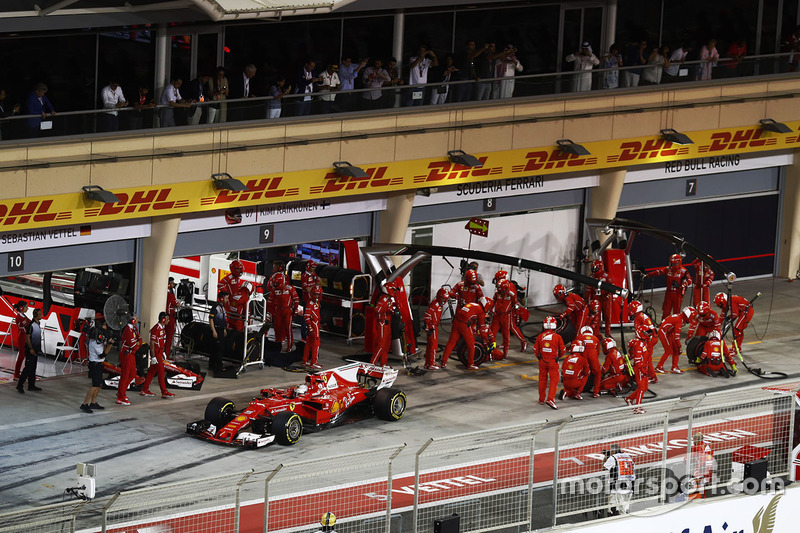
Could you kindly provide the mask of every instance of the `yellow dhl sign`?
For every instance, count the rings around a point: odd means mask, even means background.
[[[587,172],[697,158],[800,148],[800,133],[782,135],[766,131],[756,125],[730,129],[687,132],[695,144],[678,145],[656,137],[649,137],[584,143],[590,154],[583,157],[569,154],[552,146],[476,154],[483,166],[475,168],[464,167],[441,159],[422,159],[365,166],[366,178],[343,177],[328,169],[239,177],[247,186],[247,191],[239,192],[216,190],[210,180],[161,186],[114,189],[121,201],[111,204],[102,204],[88,200],[80,193],[0,201],[0,230],[46,227],[198,212],[283,202],[331,198],[364,194],[374,194],[536,175],[554,175],[576,171]],[[800,121],[786,124],[797,131]]]

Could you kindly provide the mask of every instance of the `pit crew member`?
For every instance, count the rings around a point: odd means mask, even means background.
[[[119,351],[119,360],[121,372],[118,387],[116,403],[122,405],[130,405],[130,401],[127,396],[127,388],[137,375],[136,354],[143,344],[137,325],[138,319],[133,315],[123,329],[121,343]]]
[[[730,312],[733,320],[733,324],[732,328],[734,341],[734,348],[737,353],[741,353],[741,348],[743,341],[744,332],[752,319],[754,312],[752,305],[746,298],[733,294],[730,298]],[[717,306],[721,309],[723,316],[728,312],[728,296],[721,292],[716,294],[714,301]]]
[[[715,463],[713,452],[709,445],[704,442],[704,437],[701,432],[697,432],[692,435],[692,444],[690,460],[691,473],[692,477],[689,492],[688,500],[705,499],[705,487],[711,484],[713,480],[713,474]]]
[[[658,340],[658,333],[649,316],[643,310],[641,303],[633,299],[628,305],[629,311],[629,319],[633,321],[635,334],[637,338],[641,339],[644,343],[646,347],[645,361],[644,363],[650,382],[657,383],[658,379],[653,368],[652,359],[653,349]]]
[[[16,312],[15,321],[17,329],[16,334],[16,343],[19,350],[14,369],[14,379],[19,379],[21,373],[22,365],[26,358],[26,353],[25,349],[26,341],[26,330],[31,321],[26,315],[29,308],[28,304],[25,300],[20,300],[13,306]]]
[[[605,337],[611,336],[611,299],[609,294],[596,287],[591,286],[587,286],[585,296],[585,301],[589,304],[590,308],[589,312],[592,313],[591,304],[595,301],[599,302],[599,306],[605,326]],[[600,259],[592,261],[590,268],[591,277],[599,281],[609,282],[608,276]],[[600,331],[599,324],[600,320],[598,316],[597,321],[597,326],[593,325],[593,331],[599,335]]]
[[[566,309],[557,317],[562,321],[567,317],[573,324],[576,332],[579,332],[584,325],[588,314],[586,303],[580,296],[574,293],[568,293],[562,284],[558,284],[553,288],[553,293],[557,300],[566,304]]]
[[[616,397],[616,391],[622,388],[629,382],[630,376],[625,359],[616,346],[616,342],[611,338],[606,338],[602,341],[603,351],[606,356],[601,371],[603,378],[600,385],[601,391],[607,391]]]
[[[391,327],[394,314],[397,307],[394,297],[394,287],[385,284],[386,293],[381,293],[374,306],[375,318],[373,341],[373,347],[371,363],[375,365],[386,366],[388,363],[388,354],[391,346],[392,336],[392,329]]]
[[[483,291],[479,283],[478,271],[470,269],[465,272],[464,276],[464,280],[458,282],[453,288],[450,295],[457,300],[457,305],[459,309],[467,304],[476,302],[484,296]]]
[[[231,329],[238,331],[244,331],[244,321],[247,307],[251,291],[250,284],[243,280],[244,267],[241,261],[235,260],[230,263],[231,272],[221,280],[219,285],[220,289],[226,291],[229,295],[229,299],[225,309],[227,321],[227,326]]]
[[[156,396],[149,389],[150,384],[157,373],[162,396],[162,398],[170,398],[175,395],[167,390],[164,371],[165,349],[167,340],[166,327],[170,319],[169,315],[165,312],[161,312],[158,317],[158,322],[150,329],[151,364],[143,384],[140,394],[143,396]]]
[[[692,290],[693,306],[696,308],[702,300],[710,304],[709,288],[714,279],[714,271],[700,259],[697,259],[690,264],[694,270],[694,277]]]
[[[602,376],[598,353],[600,349],[600,341],[594,334],[592,328],[588,326],[584,326],[576,338],[582,342],[584,346],[583,355],[587,361],[592,373],[593,385],[593,397],[599,397],[601,378]]]
[[[544,331],[538,335],[534,344],[533,351],[539,362],[539,404],[544,405],[545,403],[553,409],[559,409],[554,401],[559,379],[558,359],[564,355],[566,349],[562,338],[555,330],[558,324],[554,316],[547,316],[543,323]]]
[[[710,375],[713,371],[723,376],[728,372],[723,362],[723,357],[730,367],[730,375],[735,375],[737,371],[735,363],[726,344],[721,338],[720,330],[715,330],[709,333],[707,342],[705,342],[698,366],[698,371],[705,375]]]
[[[463,338],[467,348],[467,369],[472,370],[478,370],[478,366],[474,364],[475,334],[479,334],[484,344],[488,347],[490,336],[489,327],[486,323],[486,314],[492,310],[492,300],[482,297],[478,302],[468,303],[458,310],[453,321],[453,326],[443,354],[441,367],[445,368],[450,355],[459,339]]]
[[[320,306],[319,304],[322,293],[322,286],[314,284],[310,288],[310,295],[309,299],[305,304],[303,315],[304,322],[306,326],[306,336],[305,345],[303,353],[303,364],[313,369],[320,369],[323,367],[317,363],[320,344]]]
[[[682,374],[683,372],[679,367],[679,360],[682,350],[680,340],[681,330],[684,325],[688,323],[696,313],[693,307],[688,306],[683,309],[681,313],[676,315],[671,315],[665,318],[660,325],[658,331],[658,337],[664,349],[664,353],[661,357],[656,368],[656,372],[662,374],[667,373],[663,366],[669,358],[672,357],[672,366],[670,371],[675,374]]]
[[[585,350],[585,344],[579,339],[571,342],[571,354],[563,361],[561,371],[563,390],[563,394],[561,399],[568,398],[573,398],[579,400],[583,400],[581,393],[586,385],[589,376],[590,368],[588,361],[584,356]]]
[[[491,325],[492,336],[496,338],[498,332],[501,332],[503,336],[503,353],[502,358],[507,358],[509,348],[511,326],[514,320],[514,314],[517,303],[516,293],[511,291],[511,282],[506,279],[502,279],[497,282],[497,288],[494,299],[494,307]]]
[[[692,284],[692,279],[688,272],[682,265],[682,257],[677,253],[670,256],[669,266],[658,268],[648,273],[646,277],[666,276],[666,291],[662,308],[662,320],[671,314],[676,314],[680,313],[683,299],[686,289]]]
[[[169,319],[165,327],[166,338],[165,347],[165,357],[169,359],[171,356],[171,352],[175,334],[177,315],[178,301],[174,292],[175,288],[174,277],[169,277],[168,282],[168,286],[166,308],[166,312],[169,317]]]
[[[436,353],[438,349],[438,328],[444,307],[450,296],[449,290],[445,287],[441,287],[437,292],[435,299],[429,306],[426,311],[423,318],[425,329],[427,334],[425,362],[424,368],[431,370],[437,370],[441,368],[436,364]]]
[[[690,326],[688,331],[687,342],[694,336],[706,336],[712,331],[721,327],[721,321],[718,315],[707,302],[701,302],[697,308],[697,314],[693,321],[690,322]]]
[[[209,322],[212,334],[213,343],[209,361],[209,368],[213,371],[223,371],[224,340],[227,335],[227,323],[226,319],[225,308],[229,299],[229,293],[223,290],[218,292],[218,300],[211,309],[209,316]]]
[[[643,397],[649,386],[649,378],[647,368],[647,356],[648,348],[646,343],[641,338],[634,338],[629,343],[628,347],[629,357],[632,359],[635,379],[637,387],[625,400],[628,405],[638,405],[642,403]]]
[[[522,333],[519,325],[527,322],[529,315],[528,309],[522,306],[519,301],[517,290],[517,286],[509,280],[509,291],[515,296],[516,303],[513,309],[513,315],[510,324],[510,330],[521,342],[520,352],[526,352],[528,345],[528,341]],[[498,282],[503,279],[507,279],[508,273],[504,270],[500,270],[494,275],[493,283],[497,286]]]
[[[271,278],[271,284],[266,306],[266,311],[272,318],[275,335],[275,342],[282,343],[286,340],[286,346],[285,351],[290,353],[293,349],[293,332],[292,319],[295,314],[299,314],[299,299],[296,291],[292,285],[287,282],[286,276],[282,273],[275,273]]]

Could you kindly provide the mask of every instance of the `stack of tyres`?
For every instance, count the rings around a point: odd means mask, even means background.
[[[321,322],[325,331],[343,335],[347,335],[350,318],[350,309],[339,305],[323,301],[321,305]],[[358,337],[364,335],[366,326],[366,322],[363,312],[354,310],[352,321],[352,335]]]
[[[213,336],[211,332],[210,325],[206,322],[196,321],[190,323],[183,327],[180,336],[181,345],[188,354],[195,354],[210,355],[212,347]],[[238,362],[242,360],[243,355],[244,336],[243,332],[228,330],[225,340],[225,345],[224,349],[225,359]]]

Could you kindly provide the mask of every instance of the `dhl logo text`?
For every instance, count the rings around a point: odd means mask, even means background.
[[[139,213],[151,211],[167,211],[176,208],[184,208],[189,206],[189,200],[172,200],[169,198],[172,188],[164,188],[142,191],[137,191],[131,194],[125,193],[115,193],[120,200],[120,202],[108,203],[99,208],[89,208],[85,209],[85,215],[88,217],[116,215],[123,213],[129,214],[134,213]]]
[[[251,200],[255,200],[296,196],[300,193],[298,188],[285,188],[281,186],[283,179],[282,175],[277,177],[256,179],[249,180],[246,184],[248,191],[237,192],[226,190],[220,190],[216,197],[206,198],[201,199],[201,205],[216,204],[226,204],[234,202],[243,202]]]
[[[533,172],[541,170],[559,169],[565,167],[578,167],[588,165],[592,165],[597,163],[597,157],[582,157],[567,153],[557,149],[550,152],[546,151],[542,151],[528,152],[525,157],[529,161],[524,165],[516,165],[512,167],[512,171],[517,172]]]
[[[646,141],[633,141],[621,143],[619,147],[621,153],[607,156],[607,162],[617,162],[630,161],[638,159],[646,159],[660,157],[670,157],[683,154],[681,148],[677,146],[673,146],[673,143],[662,139],[651,139]],[[688,153],[688,148],[684,148],[683,152]]]
[[[334,172],[329,172],[324,176],[325,186],[314,186],[310,187],[310,194],[316,194],[336,193],[343,191],[355,190],[371,188],[381,188],[389,186],[399,185],[403,183],[403,177],[396,177],[390,178],[385,176],[388,167],[384,166],[380,167],[370,168],[365,169],[366,177],[360,178],[341,176]]]
[[[59,220],[67,220],[71,218],[71,213],[67,212],[51,212],[52,200],[45,200],[43,201],[28,201],[16,202],[10,205],[0,205],[0,220],[3,225],[25,224],[31,222],[38,223]]]
[[[446,180],[459,179],[463,179],[471,177],[483,177],[499,173],[502,169],[500,166],[495,168],[484,166],[472,168],[449,162],[443,161],[429,163],[428,167],[429,171],[427,175],[414,176],[414,182],[436,182]],[[487,156],[478,158],[482,166],[486,164]]]
[[[698,146],[698,153],[715,152],[729,150],[740,150],[748,148],[754,148],[777,144],[777,138],[761,138],[764,134],[764,130],[760,128],[750,128],[731,132],[718,132],[711,135],[711,145]]]

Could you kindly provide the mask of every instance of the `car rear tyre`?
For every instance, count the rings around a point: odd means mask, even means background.
[[[382,420],[395,421],[402,418],[406,409],[407,403],[406,395],[400,389],[385,388],[377,391],[374,401],[374,407],[375,415]]]
[[[479,366],[488,360],[488,351],[486,346],[480,340],[476,339],[475,342],[474,358],[473,360],[474,364]],[[464,366],[468,366],[467,347],[466,343],[462,338],[456,345],[455,350],[458,358]]]
[[[686,351],[687,357],[690,363],[697,365],[700,361],[705,343],[707,340],[707,336],[696,336],[689,340]]]
[[[228,424],[235,417],[235,406],[233,402],[223,397],[215,397],[207,405],[204,418],[218,429]]]
[[[302,420],[299,415],[290,411],[283,411],[273,417],[271,429],[276,438],[276,442],[282,445],[292,445],[297,443],[302,435],[303,429],[303,425]]]

